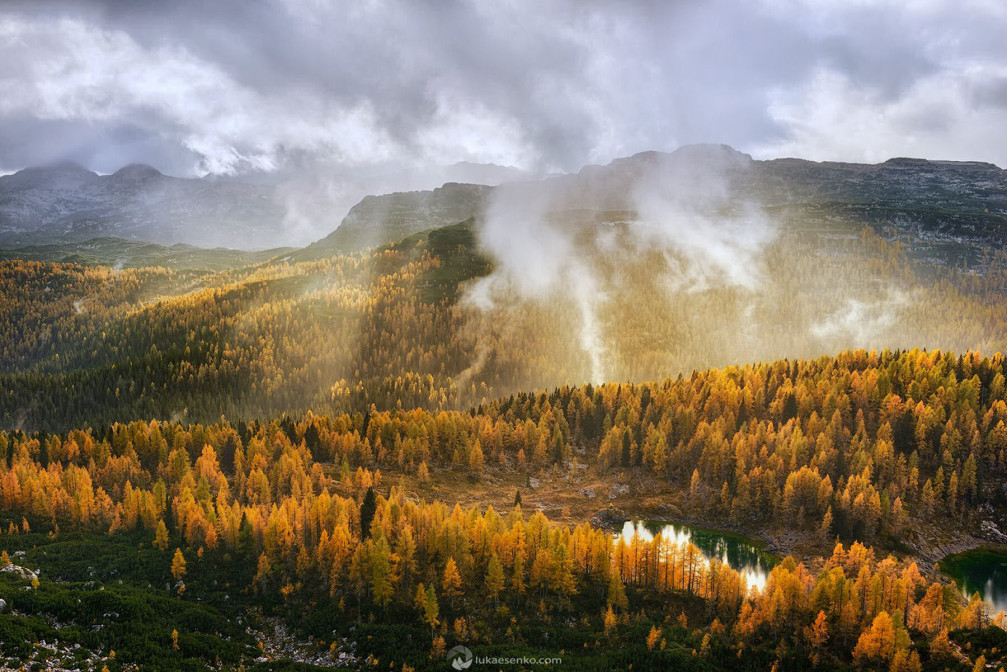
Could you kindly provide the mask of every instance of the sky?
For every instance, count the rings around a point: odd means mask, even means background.
[[[1007,167],[1007,4],[996,0],[669,0],[359,0],[75,1],[7,0],[0,5],[0,172],[71,159],[102,173],[139,161],[178,176],[214,175],[258,179],[296,175],[326,176],[299,188],[349,194],[390,175],[414,184],[457,162],[492,163],[537,173],[566,172],[646,150],[667,150],[697,142],[726,143],[757,158],[792,156],[812,159],[877,162],[895,156],[988,161]]]

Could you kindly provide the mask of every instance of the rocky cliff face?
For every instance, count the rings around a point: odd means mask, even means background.
[[[805,227],[830,229],[849,224],[867,224],[887,239],[904,242],[915,256],[942,263],[970,267],[980,266],[985,249],[1007,250],[1007,172],[991,164],[972,162],[929,161],[917,159],[897,158],[876,165],[809,162],[793,159],[756,162],[756,177],[751,188],[752,197],[778,210],[791,221]]]

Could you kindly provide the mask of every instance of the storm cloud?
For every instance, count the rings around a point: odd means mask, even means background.
[[[0,171],[70,159],[105,173],[131,162],[146,162],[172,175],[328,175],[322,188],[350,202],[376,183],[424,186],[456,162],[494,163],[537,173],[570,171],[644,150],[668,150],[694,142],[727,143],[760,159],[788,155],[823,160],[873,161],[901,155],[1007,163],[1007,9],[993,0],[887,2],[882,0],[799,0],[639,2],[383,0],[350,3],[301,0],[192,2],[34,1],[0,6]]]

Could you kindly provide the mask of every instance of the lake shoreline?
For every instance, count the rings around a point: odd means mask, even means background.
[[[748,529],[741,525],[718,519],[683,512],[676,506],[670,504],[657,508],[649,507],[626,509],[610,506],[595,513],[590,519],[591,525],[612,531],[618,531],[626,521],[640,520],[683,525],[707,532],[733,535],[756,545],[765,552],[775,556],[781,560],[789,555],[801,560],[810,559],[807,555],[796,551],[799,545],[814,542],[814,534],[787,530],[773,530],[764,528]]]
[[[668,544],[668,548],[695,548],[707,562],[720,561],[744,577],[748,586],[760,590],[766,584],[771,570],[781,562],[782,558],[765,550],[765,545],[758,540],[733,532],[692,525],[681,522],[651,520],[639,518],[625,521],[613,534],[618,543],[635,548],[638,541],[648,545],[660,536]]]
[[[1007,610],[1007,547],[1002,544],[983,544],[945,556],[936,566],[942,577],[953,580],[964,598],[968,600],[971,595],[979,593],[983,600],[991,605],[991,612]]]
[[[624,508],[612,505],[595,513],[589,520],[593,525],[618,533],[625,522],[639,520],[651,522],[682,525],[709,533],[733,535],[757,546],[763,551],[781,560],[789,555],[806,564],[818,557],[829,557],[834,540],[823,545],[814,532],[785,529],[760,528],[748,529],[741,525],[707,516],[684,512],[678,506],[669,503],[658,507],[651,506]],[[913,530],[913,541],[906,540],[904,552],[897,554],[916,561],[921,574],[933,579],[947,576],[939,568],[940,562],[951,556],[974,550],[987,549],[1007,555],[1007,544],[1002,544],[967,533],[943,530],[939,532],[952,537],[934,541],[918,530]],[[848,546],[854,541],[844,540],[843,544]],[[860,542],[869,545],[869,540]]]

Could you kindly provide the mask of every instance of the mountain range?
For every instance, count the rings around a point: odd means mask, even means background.
[[[985,248],[1003,249],[1007,244],[1007,172],[989,163],[894,158],[879,164],[819,162],[788,158],[760,161],[724,145],[693,145],[669,153],[647,152],[616,160],[604,166],[590,165],[574,174],[488,186],[450,182],[432,190],[366,196],[350,210],[334,232],[291,256],[296,259],[311,259],[393,242],[409,235],[481,216],[497,194],[517,202],[538,201],[547,210],[592,213],[593,220],[634,218],[641,193],[650,191],[671,199],[687,199],[693,207],[723,207],[733,204],[755,204],[773,216],[813,229],[824,230],[860,223],[872,226],[886,238],[907,241],[917,253],[974,265]],[[173,178],[148,166],[132,165],[104,177],[71,163],[53,167],[27,169],[0,178],[0,246],[7,248],[72,243],[110,237],[168,245],[265,249],[283,241],[284,208],[274,186],[219,180]]]
[[[208,248],[220,247],[261,248],[275,247],[283,235],[284,209],[272,186],[211,179],[186,179],[167,176],[147,165],[129,165],[113,174],[101,176],[72,162],[44,168],[29,168],[0,178],[0,244],[5,247],[62,242],[78,242],[101,237],[141,240],[166,245],[182,243]]]
[[[302,251],[310,257],[353,249],[363,244],[385,244],[414,233],[482,215],[491,202],[537,203],[537,209],[557,215],[565,213],[575,221],[617,221],[637,218],[641,198],[654,195],[701,211],[755,205],[776,220],[821,233],[847,232],[853,227],[869,225],[887,239],[905,242],[917,256],[957,265],[976,265],[987,248],[1007,248],[1007,172],[989,163],[894,158],[879,164],[820,162],[789,158],[759,161],[726,145],[691,145],[672,152],[644,152],[603,165],[588,165],[575,174],[504,184],[493,188],[470,185],[448,185],[433,191],[367,197],[352,209],[336,232]]]

